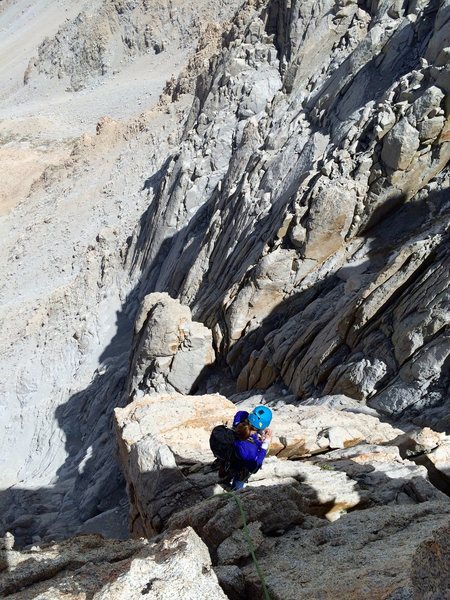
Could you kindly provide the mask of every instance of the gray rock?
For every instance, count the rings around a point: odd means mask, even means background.
[[[242,573],[238,567],[234,565],[222,565],[214,567],[214,569],[220,585],[228,597],[232,597],[238,600],[245,600],[246,595],[245,588],[245,581]]]
[[[445,496],[430,482],[426,468],[418,465],[411,461],[401,459],[398,448],[394,446],[359,445],[354,447],[341,450],[335,450],[327,454],[325,465],[340,472],[344,472],[357,483],[356,490],[360,490],[361,497],[370,504],[415,504],[430,501],[445,501]]]
[[[249,558],[252,549],[249,546],[248,537],[250,536],[252,548],[255,552],[264,540],[264,536],[261,531],[261,523],[253,522],[249,524],[247,532],[248,536],[242,530],[236,530],[217,547],[217,558],[220,565],[234,565],[244,558]]]
[[[270,597],[276,600],[288,600],[327,597],[326,595],[341,599],[348,598],[383,597],[390,598],[420,598],[422,591],[437,599],[445,587],[445,577],[439,571],[439,567],[445,559],[445,553],[422,583],[418,579],[425,570],[417,559],[423,555],[427,565],[440,552],[433,552],[433,538],[439,541],[439,547],[444,549],[448,535],[448,518],[444,504],[425,504],[409,507],[381,507],[368,511],[354,512],[327,526],[309,531],[296,527],[277,540],[275,553],[268,549],[264,555],[259,555],[259,564],[264,574]],[[254,597],[262,597],[261,584],[253,566],[242,568],[248,588]],[[448,573],[445,565],[443,573]]]
[[[365,399],[376,391],[376,385],[385,377],[387,370],[387,366],[382,360],[374,359],[372,363],[369,359],[363,359],[357,362],[348,363],[344,366],[338,366],[331,373],[324,390],[324,393],[341,393],[360,400]]]
[[[449,569],[450,559],[449,551],[450,547],[450,525],[442,527],[436,531],[425,541],[419,546],[414,556],[412,573],[413,591],[413,599],[428,598],[433,599],[444,598],[448,593],[448,583],[450,575]]]
[[[449,137],[448,0],[431,10],[426,2],[249,2],[238,4],[220,1],[173,7],[164,2],[105,2],[97,0],[43,43],[29,67],[25,93],[70,87],[80,90],[74,105],[89,104],[91,97],[80,88],[106,82],[123,61],[131,73],[146,53],[169,58],[160,89],[197,42],[199,29],[212,17],[199,46],[181,75],[170,80],[157,107],[147,105],[128,123],[89,117],[90,127],[97,122],[97,134],[66,142],[86,129],[64,130],[67,150],[58,167],[46,170],[3,224],[2,297],[4,374],[0,379],[7,419],[1,421],[2,435],[2,528],[16,521],[15,537],[26,544],[36,535],[63,537],[120,504],[125,486],[115,463],[110,424],[112,409],[148,392],[194,390],[205,367],[217,358],[215,377],[235,378],[240,391],[264,389],[281,382],[298,400],[345,392],[360,404],[350,410],[317,414],[306,428],[305,418],[287,426],[274,445],[279,457],[253,480],[254,489],[287,486],[287,491],[249,490],[259,502],[255,522],[286,506],[286,515],[273,517],[266,536],[300,523],[316,528],[315,516],[338,515],[364,501],[414,504],[432,492],[422,470],[392,458],[366,473],[369,491],[346,473],[282,461],[283,454],[296,459],[365,440],[376,445],[391,441],[365,402],[386,414],[445,429],[448,423]],[[179,455],[158,430],[145,434],[129,422],[131,446],[121,445],[137,533],[155,534],[180,508],[189,509],[214,493],[215,477],[194,435],[204,443],[210,422],[185,437],[192,446]],[[184,400],[172,398],[160,420],[170,420]],[[407,595],[411,589],[406,574],[391,593]],[[109,106],[100,89],[95,107],[103,115]],[[211,522],[208,530],[216,544],[220,524]],[[6,103],[22,98],[17,82]],[[136,335],[132,342],[133,323],[141,305]],[[333,501],[334,485],[344,507]],[[275,540],[265,539],[269,557]],[[2,17],[12,8],[19,4],[7,2]],[[378,574],[387,566],[380,558]]]
[[[141,1],[129,6],[126,2],[120,2],[113,6],[101,0],[88,7],[80,6],[80,13],[73,19],[62,25],[54,37],[46,38],[39,46],[36,57],[31,60],[25,73],[24,80],[26,84],[34,83],[38,77],[47,76],[68,80],[70,87],[77,92],[91,85],[98,85],[99,78],[111,77],[116,72],[137,57],[150,53],[158,54],[165,51],[175,52],[183,43],[194,49],[200,33],[200,18],[223,20],[232,16],[236,5],[218,3],[218,5],[198,4],[190,10],[171,11],[164,2],[154,1],[151,7]]]
[[[410,125],[407,119],[401,119],[388,133],[384,139],[381,157],[386,166],[394,170],[405,170],[410,164],[419,146],[419,133],[414,127]]]
[[[160,600],[172,598],[174,593],[179,597],[191,600],[201,597],[207,599],[226,598],[217,581],[206,547],[191,528],[171,533],[152,543],[141,540],[122,542],[115,540],[106,540],[100,536],[89,535],[79,536],[57,545],[45,545],[21,553],[17,552],[10,571],[0,577],[0,593],[11,595],[20,600],[32,597],[42,600],[51,597],[57,599],[77,599],[81,592],[99,600],[129,598],[134,600],[149,593]]]
[[[200,323],[192,322],[189,308],[182,305],[167,294],[156,293],[145,296],[136,319],[134,349],[127,388],[130,396],[134,396],[138,391],[142,394],[151,391],[174,391],[189,393],[206,367],[214,362],[215,354],[212,345],[212,336],[210,331]]]
[[[444,125],[444,116],[439,116],[431,118],[422,121],[418,127],[420,142],[428,142],[430,143],[436,139],[442,130]]]

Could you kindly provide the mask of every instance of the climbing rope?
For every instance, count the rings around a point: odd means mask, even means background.
[[[264,575],[257,560],[253,543],[249,529],[248,529],[246,513],[242,502],[238,495],[233,491],[226,492],[212,496],[210,499],[216,498],[221,496],[226,497],[232,497],[236,503],[240,512],[243,524],[243,533],[250,552],[251,557],[255,566],[256,571],[261,583],[263,592],[264,600],[271,600],[266,585]]]

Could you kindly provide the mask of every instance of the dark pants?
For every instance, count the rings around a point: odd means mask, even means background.
[[[248,469],[239,465],[230,463],[220,462],[219,471],[219,483],[229,486],[234,490],[238,490],[244,488],[251,474]]]

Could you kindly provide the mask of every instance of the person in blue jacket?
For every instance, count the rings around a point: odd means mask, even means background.
[[[233,490],[238,490],[244,488],[250,474],[257,472],[261,467],[267,453],[272,437],[272,431],[268,428],[272,419],[272,412],[267,406],[258,406],[250,413],[243,411],[238,411],[234,417],[233,422],[233,428],[235,436],[235,442],[234,442],[236,458],[236,463],[232,465],[230,473],[228,475],[229,481]]]

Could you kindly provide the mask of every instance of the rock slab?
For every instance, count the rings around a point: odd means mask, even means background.
[[[156,600],[168,600],[176,597],[185,600],[197,600],[202,597],[208,600],[225,599],[226,596],[220,587],[212,567],[207,548],[191,528],[173,532],[151,543],[141,540],[121,542],[92,535],[78,536],[58,544],[35,547],[28,551],[10,553],[9,570],[0,576],[0,593],[14,600],[79,600],[86,597],[95,600],[137,600],[147,595]]]

